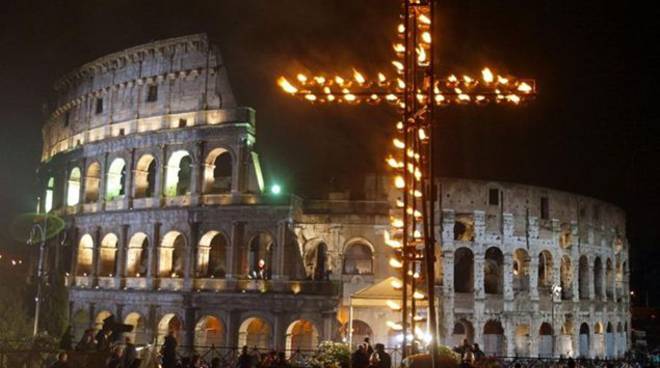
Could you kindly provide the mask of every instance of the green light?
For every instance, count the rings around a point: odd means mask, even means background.
[[[280,194],[281,190],[281,188],[278,184],[274,184],[271,188],[271,193],[276,195]]]

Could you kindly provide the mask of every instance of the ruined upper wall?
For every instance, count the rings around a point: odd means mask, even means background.
[[[618,241],[625,242],[626,233],[625,222],[625,213],[621,208],[606,202],[577,194],[535,186],[504,182],[443,178],[439,190],[442,200],[442,209],[453,210],[457,219],[464,217],[469,220],[475,211],[483,211],[485,215],[486,233],[501,233],[505,215],[512,215],[514,223],[513,234],[523,237],[530,227],[530,222],[538,222],[540,238],[551,238],[553,226],[558,226],[561,233],[570,233],[572,228],[577,228],[580,243],[598,245],[609,245]],[[497,196],[497,201],[490,195]]]
[[[148,43],[105,56],[86,64],[63,77],[55,85],[57,102],[43,129],[44,148],[42,157],[45,161],[57,153],[73,149],[80,145],[113,137],[156,130],[203,124],[218,124],[233,118],[230,110],[235,108],[236,104],[218,48],[210,42],[204,33]]]

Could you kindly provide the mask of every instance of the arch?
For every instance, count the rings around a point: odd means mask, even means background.
[[[239,328],[239,346],[256,347],[258,350],[265,351],[272,348],[272,327],[270,323],[264,319],[257,317],[250,317],[243,321]]]
[[[84,234],[80,239],[78,247],[77,256],[77,261],[76,276],[87,276],[92,274],[94,240],[90,234]]]
[[[561,258],[560,271],[560,285],[562,289],[562,300],[571,300],[574,294],[573,285],[573,270],[571,260],[568,256],[564,256]]]
[[[485,354],[491,356],[505,356],[504,347],[504,330],[500,322],[495,320],[488,320],[484,326],[483,332],[484,350]]]
[[[307,278],[315,280],[325,280],[328,276],[329,261],[327,253],[327,247],[326,243],[322,241],[318,241],[308,245],[305,252],[304,259],[304,265]]]
[[[74,341],[80,341],[85,331],[90,327],[90,323],[91,319],[89,314],[88,309],[84,308],[85,309],[79,309],[73,314],[71,323],[73,330],[73,335]]]
[[[126,268],[125,272],[127,277],[145,277],[147,273],[148,261],[149,240],[146,234],[142,232],[134,233],[129,242],[126,257]]]
[[[560,227],[560,234],[559,241],[561,248],[566,249],[571,247],[572,243],[572,232],[571,225],[566,223],[562,223]]]
[[[349,275],[369,275],[374,273],[373,266],[373,257],[372,248],[368,245],[359,241],[350,244],[346,247],[344,254],[343,273]]]
[[[529,356],[530,352],[530,330],[529,325],[525,324],[520,325],[516,326],[515,333],[515,341],[514,350],[515,356],[520,356],[525,357]]]
[[[469,293],[473,292],[474,286],[474,257],[472,251],[464,246],[455,250],[454,261],[454,291],[458,293]]]
[[[132,312],[127,314],[124,320],[124,324],[133,326],[133,330],[125,335],[129,337],[134,344],[145,344],[148,342],[147,339],[144,319],[138,312]]]
[[[98,201],[99,197],[99,193],[101,178],[101,167],[99,163],[95,161],[88,165],[86,171],[84,187],[84,203],[93,203]]]
[[[553,338],[554,334],[553,327],[550,323],[544,322],[540,325],[539,332],[539,344],[538,351],[540,357],[553,357]]]
[[[454,225],[454,240],[461,241],[474,241],[474,221],[472,215],[457,215]]]
[[[204,184],[203,192],[210,194],[226,193],[231,191],[232,187],[232,174],[233,158],[229,151],[223,148],[215,148],[209,152],[205,160],[204,171]]]
[[[570,356],[574,355],[573,349],[574,329],[573,322],[571,319],[567,319],[561,327],[560,334],[557,343],[557,352],[559,355]]]
[[[179,231],[171,231],[166,233],[162,240],[161,245],[159,248],[158,271],[159,277],[166,278],[170,277],[174,278],[183,276],[186,254],[185,255],[186,243],[186,239]]]
[[[596,297],[601,298],[605,295],[603,288],[604,274],[603,266],[602,261],[600,257],[596,257],[594,261],[594,268],[593,270],[594,274],[593,278],[594,286],[594,293]]]
[[[525,249],[519,248],[514,251],[513,256],[513,285],[514,291],[523,292],[529,292],[529,268],[530,258],[528,253]]]
[[[372,341],[374,337],[373,331],[371,327],[365,322],[361,320],[355,319],[354,318],[352,328],[352,339],[353,345],[363,342],[365,338],[369,338]]]
[[[154,196],[155,192],[156,172],[156,161],[153,155],[149,154],[143,154],[138,160],[135,167],[134,176],[134,198],[146,198]]]
[[[181,319],[177,315],[173,313],[168,313],[163,316],[158,323],[158,327],[157,344],[162,345],[166,336],[171,332],[178,342],[181,342],[181,333],[183,328],[183,324]]]
[[[172,153],[167,163],[165,174],[165,196],[170,197],[185,195],[189,194],[191,189],[191,171],[192,159],[188,151],[184,150],[177,150]]]
[[[104,276],[113,277],[116,269],[116,257],[118,241],[118,237],[113,233],[109,233],[104,236],[101,242],[101,246],[99,252],[100,261],[99,268],[99,276],[106,277]]]
[[[587,257],[583,255],[579,259],[579,273],[578,277],[579,287],[579,295],[580,299],[589,299],[589,263]]]
[[[594,332],[592,336],[593,340],[593,354],[597,357],[604,357],[605,353],[605,333],[604,326],[602,322],[599,321],[594,324]]]
[[[82,177],[80,168],[74,167],[70,172],[68,181],[67,194],[67,206],[77,206],[80,202],[80,193],[81,183]]]
[[[486,294],[502,294],[503,290],[503,255],[500,249],[496,247],[491,247],[486,250],[484,265],[484,289]]]
[[[538,258],[538,287],[543,288],[551,288],[553,281],[553,263],[552,254],[548,250],[544,250],[539,253]]]
[[[252,238],[250,242],[248,258],[249,274],[251,278],[260,279],[270,279],[272,263],[273,245],[273,239],[271,235],[265,232],[260,232]]]
[[[218,231],[209,231],[201,237],[198,248],[197,271],[197,275],[200,277],[213,278],[223,278],[226,276],[227,264],[227,252],[228,242],[225,236]]]
[[[466,319],[460,318],[454,325],[452,332],[453,343],[454,342],[453,346],[461,346],[466,340],[471,345],[474,341],[474,328],[471,322]]]
[[[224,342],[225,330],[224,325],[218,317],[208,315],[200,318],[195,326],[194,342],[194,346],[209,347],[213,346],[218,347],[224,346]]]
[[[590,347],[590,332],[589,327],[587,323],[583,323],[580,325],[579,336],[579,356],[584,357],[589,357]]]
[[[608,322],[607,324],[605,336],[605,354],[606,358],[613,358],[617,355],[615,349],[615,343],[616,335],[614,334],[614,330],[611,322]]]
[[[125,195],[125,188],[126,166],[125,160],[122,158],[115,158],[111,163],[108,170],[107,174],[106,183],[106,198],[109,202]]]
[[[46,213],[51,211],[53,209],[54,201],[55,185],[55,181],[54,177],[50,177],[47,182],[46,190],[45,193],[44,206],[44,210]]]
[[[104,310],[103,310],[98,313],[97,314],[94,321],[94,327],[95,329],[100,330],[103,328],[104,322],[107,319],[113,317],[113,315],[110,311]]]
[[[293,322],[288,326],[286,333],[286,351],[290,353],[298,350],[303,351],[310,351],[316,349],[318,342],[319,334],[315,325],[311,321],[301,319]]]

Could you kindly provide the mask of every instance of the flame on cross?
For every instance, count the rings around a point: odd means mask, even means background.
[[[369,74],[354,67],[344,74],[319,72],[312,75],[300,73],[295,76],[279,77],[277,82],[284,92],[313,104],[390,104],[401,113],[402,119],[395,123],[395,136],[392,140],[392,150],[384,160],[393,174],[392,186],[401,194],[391,212],[390,230],[384,233],[384,242],[394,251],[389,263],[401,276],[392,282],[392,287],[401,292],[401,301],[388,300],[387,305],[394,311],[401,311],[401,320],[386,322],[395,331],[401,331],[404,355],[415,350],[416,344],[428,343],[437,339],[434,292],[434,267],[435,257],[433,171],[433,125],[435,108],[453,105],[521,104],[536,98],[535,80],[520,79],[484,66],[479,75],[454,75],[436,76],[434,69],[433,21],[434,17],[434,0],[402,0],[402,16],[392,46],[395,56],[389,71],[377,71]],[[418,313],[422,302],[426,302],[428,318]],[[427,322],[429,332],[424,332],[417,325]],[[430,344],[431,356],[435,356],[436,342]]]

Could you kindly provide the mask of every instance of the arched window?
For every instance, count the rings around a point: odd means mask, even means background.
[[[115,234],[109,233],[102,239],[100,251],[100,261],[99,276],[106,277],[110,277],[114,275],[116,267],[116,254],[117,250],[118,238]]]
[[[165,181],[165,196],[172,197],[190,194],[191,186],[191,168],[192,160],[189,153],[184,150],[179,150],[172,153],[167,163]]]
[[[580,299],[589,299],[589,267],[587,258],[584,256],[579,257],[579,273],[578,277],[579,287],[579,295]]]
[[[465,319],[459,319],[454,325],[452,333],[453,342],[453,346],[462,346],[467,339],[467,343],[472,344],[474,341],[474,328],[471,322]]]
[[[538,286],[542,288],[548,288],[552,287],[553,277],[553,267],[552,256],[550,252],[546,250],[539,253],[538,268]]]
[[[145,344],[147,339],[146,335],[145,322],[143,317],[139,313],[133,312],[127,315],[124,321],[124,324],[133,326],[133,330],[129,333],[127,333],[127,337],[130,338],[131,342],[135,344]]]
[[[149,154],[145,154],[139,158],[136,165],[134,177],[135,186],[134,195],[135,198],[145,198],[152,197],[155,193],[156,163],[155,158]]]
[[[170,231],[163,237],[159,251],[159,277],[166,278],[170,277],[174,278],[183,276],[185,260],[185,253],[186,241],[183,235],[176,231]]]
[[[530,259],[529,255],[525,249],[516,249],[513,255],[513,276],[514,290],[516,291],[525,292],[529,291],[529,267]]]
[[[580,327],[579,334],[579,356],[584,357],[590,357],[590,330],[588,324],[582,323]]]
[[[101,168],[99,162],[93,162],[87,167],[85,179],[84,198],[84,203],[93,203],[98,201],[99,197],[99,190],[101,178]]]
[[[94,241],[91,235],[86,234],[81,237],[79,243],[77,257],[77,267],[76,276],[88,276],[92,274],[93,256]]]
[[[250,243],[248,259],[249,269],[249,274],[251,278],[260,279],[270,279],[272,268],[272,255],[273,241],[271,236],[266,233],[260,233],[252,238]]]
[[[226,255],[228,243],[224,235],[217,231],[210,231],[200,238],[200,241],[198,249],[197,270],[197,275],[200,277],[213,278],[225,278],[227,267],[227,257]]]
[[[287,352],[293,352],[297,350],[304,352],[309,352],[316,349],[319,335],[316,327],[312,322],[305,320],[297,320],[290,325],[287,329],[286,342],[286,348]]]
[[[539,356],[546,358],[552,357],[553,351],[553,328],[551,324],[545,322],[541,324],[539,331]]]
[[[502,289],[503,281],[503,254],[497,247],[491,247],[486,250],[484,266],[484,289],[486,294],[502,294],[503,288]]]
[[[75,206],[79,204],[80,200],[81,173],[80,168],[76,167],[71,170],[69,176],[67,192],[67,206]]]
[[[54,201],[55,179],[52,177],[50,177],[47,182],[46,192],[45,193],[44,210],[45,212],[49,212],[52,210]]]
[[[371,248],[367,245],[362,243],[353,243],[348,246],[345,252],[344,256],[343,273],[349,275],[373,274],[373,256]]]
[[[361,320],[355,319],[352,322],[352,341],[355,346],[358,343],[362,343],[366,337],[372,340],[374,337],[372,329],[367,323]]]
[[[472,251],[467,248],[462,247],[455,250],[454,261],[454,291],[458,293],[469,293],[473,292],[474,286],[474,257]]]
[[[222,148],[216,148],[210,152],[205,161],[204,176],[204,193],[214,194],[219,193],[226,193],[231,191],[232,179],[232,158],[229,152]]]
[[[125,161],[121,158],[115,158],[112,162],[108,170],[106,182],[106,200],[111,201],[117,199],[125,194],[125,184],[126,166]]]
[[[594,285],[595,296],[601,299],[604,295],[603,284],[604,279],[603,272],[603,266],[600,257],[596,257],[594,263],[594,270],[593,268],[594,275],[593,279]]]
[[[262,318],[251,317],[243,321],[239,328],[239,338],[238,345],[241,346],[255,347],[262,351],[266,351],[272,347],[272,329],[270,324]]]
[[[197,323],[195,327],[194,344],[197,347],[220,347],[224,345],[224,339],[225,329],[220,319],[214,316],[203,316]]]
[[[149,246],[149,241],[147,235],[144,233],[140,232],[133,235],[130,239],[127,252],[126,269],[126,277],[145,277],[147,273],[148,252]]]
[[[504,356],[504,331],[502,326],[500,322],[493,320],[488,320],[484,326],[483,334],[484,348],[484,352],[489,356]]]
[[[166,336],[171,333],[178,340],[176,341],[181,341],[181,336],[180,336],[183,326],[181,319],[173,313],[170,313],[163,316],[158,324],[158,335],[157,344],[162,345]]]

